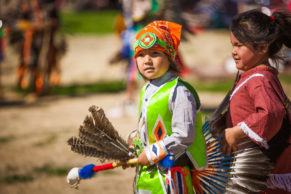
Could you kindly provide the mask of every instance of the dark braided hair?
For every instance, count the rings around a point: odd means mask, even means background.
[[[246,44],[250,44],[256,49],[258,45],[267,43],[269,46],[268,54],[270,59],[277,60],[282,58],[278,54],[284,44],[287,48],[291,48],[291,15],[283,10],[275,11],[271,17],[261,12],[260,10],[255,9],[253,10],[247,11],[237,15],[234,17],[230,26],[230,29],[233,34],[241,43]]]

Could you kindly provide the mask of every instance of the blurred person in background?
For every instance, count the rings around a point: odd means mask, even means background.
[[[27,92],[36,97],[37,96],[48,94],[51,86],[56,86],[60,84],[60,78],[59,59],[65,52],[66,48],[66,44],[63,38],[55,38],[60,26],[59,8],[62,3],[62,0],[13,0],[8,3],[1,15],[3,14],[5,25],[7,28],[8,43],[15,49],[19,55],[19,64],[17,70],[17,76],[16,84],[18,88]],[[1,2],[1,4],[6,2]]]
[[[30,91],[39,95],[48,94],[50,85],[59,85],[60,79],[59,71],[57,62],[58,48],[55,41],[56,34],[60,25],[60,21],[58,13],[58,9],[56,6],[56,1],[52,0],[40,1],[36,0],[22,1],[22,16],[19,22],[19,27],[23,34],[23,40],[20,52],[20,64],[18,70],[18,76],[17,85],[23,89],[29,88]],[[30,75],[27,75],[29,71]]]

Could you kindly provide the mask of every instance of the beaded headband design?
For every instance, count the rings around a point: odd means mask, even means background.
[[[165,49],[168,53],[170,53],[172,57],[174,57],[176,56],[176,52],[174,48],[171,45],[164,41],[158,38],[157,35],[151,32],[148,32],[143,35],[135,42],[134,46],[134,50],[139,46],[144,49],[149,49],[156,46],[154,45],[156,44],[160,46]]]

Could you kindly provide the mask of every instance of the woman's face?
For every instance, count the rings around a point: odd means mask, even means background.
[[[233,47],[232,50],[232,56],[236,64],[237,69],[244,71],[246,71],[254,67],[264,64],[268,58],[266,55],[266,52],[265,52],[261,50],[255,49],[252,45],[248,44],[244,44],[237,40],[235,36],[231,33],[230,36],[231,43]]]
[[[162,76],[168,71],[170,64],[170,63],[167,56],[164,52],[158,50],[152,49],[147,49],[149,50],[144,50],[138,53],[136,57],[137,66],[139,71],[145,78],[149,80],[156,79]]]

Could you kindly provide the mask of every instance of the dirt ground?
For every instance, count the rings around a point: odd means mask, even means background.
[[[17,56],[8,49],[6,61],[3,65],[2,83],[4,87],[4,92],[0,109],[0,194],[65,194],[69,193],[74,194],[92,193],[105,194],[123,194],[132,193],[132,184],[135,172],[134,168],[125,170],[117,169],[99,173],[94,178],[81,182],[79,190],[72,189],[66,182],[66,175],[50,172],[59,169],[69,169],[73,167],[79,167],[91,163],[97,163],[95,158],[87,158],[72,152],[66,142],[72,136],[76,136],[80,125],[87,114],[89,106],[94,105],[102,107],[110,120],[122,137],[126,137],[129,131],[136,128],[136,114],[127,115],[120,117],[113,117],[109,114],[112,109],[122,104],[126,97],[126,92],[115,94],[94,94],[85,96],[69,97],[46,97],[36,100],[29,97],[24,98],[6,88],[14,85]],[[108,61],[110,56],[118,49],[119,45],[116,37],[110,35],[101,37],[89,36],[78,36],[68,37],[68,52],[61,61],[62,75],[62,84],[83,83],[91,83],[99,80],[118,79],[124,79],[124,65],[109,66]],[[227,33],[209,31],[192,38],[186,43],[182,43],[182,51],[185,62],[191,68],[197,68],[205,72],[210,69],[216,73],[223,71],[221,67],[224,60],[230,56],[230,45]],[[216,107],[223,97],[224,94],[199,93],[203,107]],[[136,92],[136,101],[138,101],[138,92]]]

